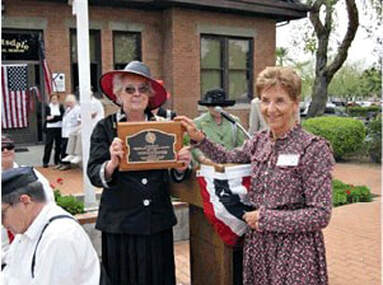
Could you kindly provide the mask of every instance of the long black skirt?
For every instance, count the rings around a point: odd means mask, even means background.
[[[175,270],[173,240],[173,230],[171,229],[158,233],[150,235],[115,234],[102,232],[102,262],[101,285],[175,285]]]

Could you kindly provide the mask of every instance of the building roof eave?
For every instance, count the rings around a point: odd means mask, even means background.
[[[175,7],[194,9],[205,11],[214,11],[218,12],[239,14],[249,16],[261,16],[275,19],[278,21],[284,21],[305,18],[310,8],[306,5],[302,4],[297,0],[214,0],[89,0],[89,6],[107,6],[129,8],[134,8],[138,9],[142,8],[154,10],[160,10]],[[68,3],[68,0],[40,0],[38,1]]]

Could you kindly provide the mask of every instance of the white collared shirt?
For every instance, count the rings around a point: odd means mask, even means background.
[[[60,110],[60,106],[61,105],[57,104],[50,103],[49,105],[50,111],[50,115],[53,116],[59,116],[61,115]],[[61,128],[62,126],[62,121],[58,121],[53,123],[47,122],[47,128]]]
[[[2,273],[3,281],[4,285],[71,285],[94,285],[99,284],[100,271],[98,258],[89,238],[80,225],[74,220],[67,218],[58,219],[51,222],[44,232],[36,251],[34,274],[34,278],[32,278],[31,264],[34,251],[38,240],[43,228],[50,218],[57,215],[71,215],[53,203],[48,203],[44,207],[24,234],[17,235],[10,247],[8,255],[8,262]]]

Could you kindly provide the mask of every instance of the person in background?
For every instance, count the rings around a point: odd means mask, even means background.
[[[6,263],[3,267],[1,284],[5,285],[28,284],[51,285],[94,285],[99,284],[100,269],[97,254],[87,234],[74,218],[67,212],[53,203],[48,203],[42,185],[31,167],[21,167],[6,170],[2,172],[2,224],[9,230],[16,234],[15,240],[10,246]]]
[[[73,135],[80,131],[80,107],[77,103],[76,97],[72,94],[68,94],[65,99],[65,112],[63,118],[62,136],[63,140],[62,151],[62,156],[61,165],[56,169],[63,170],[71,169],[70,162],[73,157],[68,155],[67,152],[68,142],[70,135]]]
[[[324,139],[306,132],[297,122],[296,118],[299,111],[299,97],[301,93],[301,79],[293,69],[284,67],[268,67],[257,76],[256,89],[261,102],[261,111],[270,129],[258,132],[241,147],[229,150],[213,142],[187,117],[176,117],[186,129],[194,146],[199,148],[214,161],[220,163],[251,163],[253,177],[247,195],[254,209],[243,213],[243,219],[248,224],[250,229],[245,235],[244,246],[243,285],[263,284],[288,284],[305,285],[309,284],[324,285],[328,284],[324,239],[322,231],[329,223],[332,209],[332,181],[331,172],[335,163],[329,143]]]
[[[2,171],[7,170],[13,168],[18,168],[19,166],[15,161],[15,143],[11,137],[7,135],[2,135],[1,145],[2,147]],[[33,169],[33,170],[41,183],[42,183],[45,193],[48,202],[54,202],[54,196],[53,191],[48,180],[38,171],[34,168]]]
[[[260,104],[260,99],[257,97],[251,101],[251,105],[249,117],[249,133],[252,135],[256,132],[267,128],[267,125],[261,113]]]
[[[10,136],[6,135],[2,135],[1,143],[2,149],[2,161],[1,159],[2,167],[2,171],[8,170],[14,168],[18,168],[19,166],[15,161],[15,143]],[[14,235],[11,231],[7,231],[3,226],[1,231],[2,249],[2,264],[6,263],[8,249],[10,244],[14,239]],[[33,169],[34,172],[43,186],[44,192],[47,199],[47,202],[51,203],[55,203],[54,194],[49,182],[40,172],[35,169]]]
[[[49,164],[53,143],[55,144],[55,148],[54,163],[57,167],[60,163],[61,153],[61,144],[62,144],[61,140],[62,120],[64,112],[64,108],[60,103],[59,105],[58,96],[54,94],[50,98],[50,104],[46,108],[46,138],[44,151],[43,162],[43,167],[47,168]]]
[[[206,106],[209,111],[194,119],[194,122],[199,130],[203,131],[209,139],[230,149],[240,146],[243,144],[246,135],[236,126],[223,117],[215,108],[217,106],[224,108],[235,104],[235,100],[227,100],[225,91],[221,89],[213,89],[206,92],[203,100],[199,100],[198,104],[202,106]],[[212,162],[198,149],[193,149],[192,151],[193,161],[196,167],[201,163],[204,164],[209,164]],[[235,116],[231,115],[239,124],[240,120]]]
[[[105,117],[104,107],[103,106],[100,100],[95,97],[93,91],[91,94],[91,116],[93,129],[98,122],[99,121]]]
[[[121,107],[117,112],[100,121],[93,130],[87,172],[88,177],[94,186],[103,188],[96,228],[102,232],[102,269],[101,284],[148,285],[156,284],[167,285],[175,285],[175,272],[173,238],[173,232],[172,227],[177,223],[169,194],[169,169],[154,169],[131,171],[119,171],[119,165],[124,156],[123,147],[123,141],[117,137],[117,123],[122,122],[143,122],[156,121],[160,118],[153,115],[151,111],[163,104],[166,99],[166,89],[151,77],[150,70],[144,63],[137,61],[132,61],[122,70],[109,71],[100,78],[100,85],[102,90],[110,100]],[[177,154],[177,159],[185,165],[176,170],[181,173],[187,169],[192,157],[185,146]]]

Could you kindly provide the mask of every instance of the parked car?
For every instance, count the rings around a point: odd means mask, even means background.
[[[343,108],[339,107],[332,103],[327,103],[326,106],[323,116],[333,116],[344,117],[348,117],[349,115],[345,112],[344,112]],[[306,117],[309,109],[309,106],[307,106],[300,114],[302,118]]]

